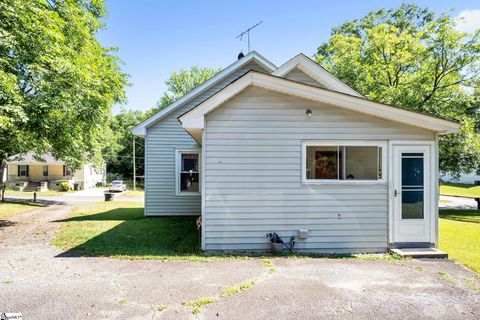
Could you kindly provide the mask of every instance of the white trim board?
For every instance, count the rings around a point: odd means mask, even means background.
[[[178,149],[175,149],[175,196],[186,197],[197,197],[201,196],[202,188],[202,163],[201,159],[202,157],[202,153],[200,148],[182,148]],[[181,162],[181,153],[192,153],[198,155],[198,166],[199,180],[200,178],[199,185],[199,192],[181,191],[180,186]]]
[[[201,142],[201,136],[197,133],[204,129],[204,116],[235,96],[250,86],[254,86],[275,92],[286,94],[314,101],[321,102],[348,110],[374,116],[380,118],[422,128],[442,134],[454,133],[458,132],[460,125],[455,122],[387,105],[362,98],[304,84],[282,78],[253,71],[251,71],[246,74],[235,81],[194,108],[179,117],[181,123],[183,128],[192,135],[197,142]]]
[[[394,206],[394,187],[393,174],[394,176],[393,160],[394,156],[393,151],[393,146],[426,146],[430,147],[430,171],[431,187],[434,186],[434,195],[430,197],[430,210],[433,210],[430,215],[431,222],[430,227],[431,232],[430,235],[430,242],[438,246],[438,201],[436,200],[438,196],[438,181],[436,173],[438,169],[438,135],[435,141],[423,140],[390,140],[388,146],[388,162],[389,166],[388,171],[389,176],[388,181],[389,190],[388,191],[388,237],[389,247],[394,241],[394,218],[393,214]]]
[[[233,63],[197,87],[178,99],[167,107],[138,124],[131,129],[132,133],[137,136],[146,136],[146,129],[173,111],[194,98],[233,72],[252,61],[255,61],[267,70],[272,71],[276,69],[276,66],[271,62],[255,51],[252,51],[244,57]]]
[[[328,89],[360,97],[362,97],[359,93],[354,90],[336,77],[321,66],[303,54],[298,54],[274,71],[273,70],[272,75],[276,76],[283,77],[296,68]]]

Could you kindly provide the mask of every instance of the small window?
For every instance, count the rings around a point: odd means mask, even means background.
[[[177,161],[176,194],[199,194],[200,190],[200,176],[199,165],[200,157],[198,151],[177,151]]]
[[[44,165],[46,166],[43,166],[43,171],[42,169],[43,177],[48,177],[49,173],[48,172],[48,165]]]
[[[24,177],[28,176],[28,165],[19,165],[18,168],[18,176],[26,176]]]
[[[370,181],[376,181],[383,180],[382,166],[383,158],[383,147],[378,145],[312,145],[305,145],[305,177],[306,181],[324,181],[347,180]]]

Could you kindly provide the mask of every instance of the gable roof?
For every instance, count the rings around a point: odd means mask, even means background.
[[[27,153],[25,154],[20,154],[14,155],[9,157],[7,161],[8,164],[27,165],[44,165],[49,164],[51,165],[56,164],[61,165],[65,164],[65,162],[61,160],[59,160],[54,157],[53,157],[51,153],[47,153],[41,157],[37,157],[32,153]]]
[[[303,72],[308,76],[316,81],[327,89],[344,93],[360,97],[362,97],[360,94],[340,80],[321,66],[306,56],[304,54],[300,53],[271,73],[275,76],[283,77],[289,73],[296,68]]]
[[[233,72],[234,72],[252,61],[254,61],[266,69],[271,72],[277,68],[274,64],[255,51],[252,51],[244,57],[238,60],[222,70],[217,74],[206,81],[178,99],[168,106],[140,123],[133,127],[131,131],[134,135],[142,136],[146,136],[146,129],[170,113],[194,98]]]
[[[460,125],[455,122],[443,119],[417,112],[372,101],[365,98],[327,89],[321,88],[279,77],[261,73],[254,71],[250,71],[223,89],[178,118],[182,125],[195,140],[201,141],[201,132],[204,127],[204,116],[235,96],[250,86],[255,86],[272,91],[295,96],[314,101],[322,102],[348,110],[358,112],[393,121],[422,128],[443,134],[454,133],[458,131]]]

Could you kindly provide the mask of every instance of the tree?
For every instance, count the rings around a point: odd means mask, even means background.
[[[136,162],[137,166],[136,170],[137,174],[142,175],[143,173],[144,147],[144,141],[142,138],[133,136],[131,130],[135,125],[143,120],[145,116],[143,112],[136,110],[128,110],[122,109],[121,112],[112,117],[109,124],[110,132],[110,143],[106,145],[103,151],[104,157],[107,164],[107,171],[110,175],[119,177],[121,179],[133,177],[133,139],[135,139],[135,146]]]
[[[431,11],[411,4],[402,4],[399,8],[372,12],[360,19],[348,21],[332,30],[330,39],[319,46],[315,60],[363,95],[373,100],[459,121],[462,125],[460,134],[440,137],[440,166],[442,171],[447,171],[457,174],[468,172],[480,166],[480,137],[478,133],[480,105],[479,77],[480,69],[480,29],[474,34],[463,33],[456,30],[457,21],[446,14],[438,16]]]
[[[165,82],[167,86],[167,91],[162,96],[158,102],[156,107],[152,108],[147,114],[148,117],[158,112],[172,103],[179,98],[195,88],[222,70],[219,68],[212,68],[195,66],[187,70],[182,69],[178,72],[174,72],[170,75],[169,79]]]
[[[49,151],[57,158],[65,160],[73,169],[78,168],[86,160],[99,162],[102,148],[105,126],[114,104],[124,101],[125,97],[124,87],[127,83],[127,76],[120,71],[119,60],[112,53],[113,48],[103,48],[96,39],[96,34],[103,25],[101,19],[105,17],[105,9],[103,0],[62,1],[54,0],[0,0],[0,156],[1,164],[0,177],[4,173],[7,156],[19,153],[32,152],[39,155]]]
[[[136,171],[138,175],[143,175],[144,141],[141,137],[134,137],[131,132],[132,127],[143,120],[147,117],[153,115],[196,87],[217,73],[220,69],[193,67],[190,69],[172,73],[166,82],[167,86],[167,90],[158,102],[156,107],[149,110],[145,114],[140,111],[128,110],[123,109],[109,120],[108,130],[105,135],[110,142],[103,150],[104,157],[107,162],[107,172],[112,176],[123,179],[132,177],[133,171],[132,165],[133,155],[133,138],[136,142],[135,144],[136,164],[137,166]]]

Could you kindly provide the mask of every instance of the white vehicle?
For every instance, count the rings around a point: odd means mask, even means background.
[[[122,180],[115,180],[110,183],[109,191],[112,192],[121,192],[126,191],[126,184],[124,184]]]

